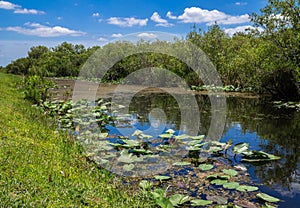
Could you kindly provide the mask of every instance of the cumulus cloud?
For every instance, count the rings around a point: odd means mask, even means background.
[[[95,17],[99,17],[101,15],[97,12],[95,13],[93,13],[92,16]]]
[[[122,34],[118,33],[116,34],[112,34],[111,37],[115,38],[119,38],[123,36]]]
[[[177,19],[177,17],[172,15],[172,12],[168,11],[166,16],[170,19]]]
[[[244,26],[239,26],[234,28],[230,28],[224,29],[224,32],[231,36],[238,32],[247,33],[250,31],[248,30],[257,29],[260,31],[264,31],[263,30],[262,28],[256,28],[250,25],[246,25]]]
[[[14,10],[14,13],[19,14],[45,14],[45,12],[43,11],[35,10],[37,9],[32,9],[22,8],[22,6],[14,4],[10,2],[4,1],[0,1],[0,9],[13,10]]]
[[[85,32],[73,30],[64,27],[58,26],[53,26],[53,27],[42,25],[38,23],[29,23],[29,22],[24,24],[24,27],[17,26],[13,27],[7,27],[6,29],[7,31],[11,31],[26,35],[29,35],[43,37],[50,37],[69,36],[82,36],[86,34]]]
[[[12,3],[10,2],[4,1],[0,1],[0,7],[1,9],[12,10],[16,8],[18,8],[21,6]]]
[[[136,25],[141,26],[146,26],[148,21],[148,18],[144,19],[137,19],[133,17],[129,18],[113,17],[112,17],[108,19],[108,24],[119,25],[117,26],[124,27],[132,27]]]
[[[177,17],[173,16],[171,12],[168,12],[167,15],[170,18],[177,19],[184,23],[205,23],[208,25],[212,24],[215,22],[225,25],[232,24],[238,24],[242,23],[249,22],[249,15],[247,14],[242,15],[238,16],[234,16],[226,14],[223,12],[216,10],[210,10],[202,9],[198,7],[192,7],[188,8],[185,8],[184,13],[181,15]]]
[[[157,36],[157,35],[153,33],[149,33],[143,32],[145,33],[141,33],[137,35],[137,37],[142,38],[156,38]]]
[[[174,25],[170,23],[165,19],[161,18],[161,16],[157,13],[159,12],[154,12],[151,17],[151,20],[157,23],[156,26],[169,27]]]

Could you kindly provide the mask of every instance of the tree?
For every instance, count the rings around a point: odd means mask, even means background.
[[[261,34],[261,36],[264,40],[272,43],[266,52],[273,57],[272,63],[268,63],[275,67],[271,70],[267,70],[264,76],[265,82],[265,89],[277,97],[288,99],[300,99],[300,25],[300,0],[268,0],[268,5],[261,9],[261,14],[253,13],[251,18],[255,25],[255,26],[263,28],[264,30]]]

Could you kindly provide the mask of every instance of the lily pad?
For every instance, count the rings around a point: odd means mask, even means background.
[[[213,201],[217,203],[217,204],[224,205],[227,207],[225,204],[227,204],[228,200],[226,198],[219,196],[207,196],[207,198],[206,196],[207,200]]]
[[[175,139],[180,140],[190,138],[190,136],[185,134],[181,134],[183,135],[174,136]]]
[[[175,206],[177,206],[185,203],[186,202],[190,201],[190,197],[188,196],[183,195],[179,194],[175,194],[171,196],[170,197],[169,199],[171,203]]]
[[[209,205],[213,203],[213,201],[206,200],[196,199],[194,200],[192,200],[191,203],[192,203],[191,206],[202,206]]]
[[[172,178],[169,176],[168,176],[157,175],[153,177],[157,180],[168,180]]]
[[[249,162],[259,162],[275,160],[281,159],[279,158],[281,157],[266,153],[262,151],[257,151],[251,150],[253,151],[246,151],[242,153],[245,156],[242,159],[242,161]]]
[[[278,202],[281,200],[279,199],[264,193],[258,193],[256,196],[261,199],[268,202]]]
[[[209,183],[217,185],[222,185],[228,182],[227,180],[226,180],[217,179],[213,180]]]
[[[164,138],[172,138],[173,136],[173,134],[160,134],[159,137]]]
[[[176,132],[172,129],[167,129],[169,130],[165,131],[166,133],[170,134],[174,134]]]
[[[239,183],[235,182],[227,182],[229,183],[224,183],[223,186],[224,188],[231,189],[237,189],[235,188],[239,187]]]
[[[186,166],[192,164],[189,162],[177,162],[173,163],[173,166]]]
[[[134,164],[126,164],[123,166],[123,170],[126,171],[130,171],[135,167]]]
[[[260,188],[254,186],[253,186],[242,185],[238,187],[235,189],[239,191],[246,192],[256,191]]]
[[[237,154],[241,154],[243,152],[247,151],[249,147],[249,143],[240,143],[236,144],[233,148],[233,152]]]
[[[235,176],[239,173],[238,172],[232,169],[225,169],[221,171],[228,175]]]
[[[211,170],[214,166],[210,164],[209,164],[201,164],[198,166],[202,171]]]
[[[194,140],[201,140],[202,141],[205,137],[205,135],[200,135],[196,136],[191,136],[190,138]]]
[[[222,179],[226,180],[230,179],[230,176],[226,175],[212,174],[213,175],[209,175],[205,178],[213,180],[216,179]]]

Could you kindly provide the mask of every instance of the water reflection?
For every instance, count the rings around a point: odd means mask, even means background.
[[[259,164],[248,164],[249,173],[254,181],[263,185],[261,189],[271,194],[285,200],[284,205],[289,205],[294,206],[298,203],[297,198],[300,194],[300,162],[299,157],[300,153],[300,113],[296,111],[272,108],[272,104],[266,100],[245,98],[227,97],[227,113],[225,128],[221,141],[225,141],[232,139],[233,143],[246,142],[250,143],[250,149],[260,150],[277,155],[281,156],[282,160]],[[181,116],[179,108],[175,98],[170,95],[163,93],[147,93],[143,92],[137,94],[130,103],[129,110],[137,119],[136,127],[142,130],[148,129],[148,135],[151,130],[161,128],[160,131],[167,128],[180,129],[181,123]],[[207,135],[211,124],[211,117],[212,115],[210,101],[208,96],[200,95],[196,97],[198,103],[200,114],[200,123],[199,134],[203,134]],[[192,115],[188,115],[190,119],[198,119]]]

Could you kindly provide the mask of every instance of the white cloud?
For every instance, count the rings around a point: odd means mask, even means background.
[[[31,9],[23,8],[19,5],[14,4],[10,2],[4,1],[0,1],[0,9],[13,10],[14,10],[14,13],[19,14],[45,14],[45,12],[44,11],[40,11],[35,9]]]
[[[249,4],[246,2],[236,2],[235,5],[242,6]]]
[[[147,17],[146,19],[137,19],[133,17],[129,18],[112,17],[108,19],[108,24],[119,25],[117,26],[124,27],[131,27],[137,25],[142,26],[146,26],[148,21]]]
[[[177,17],[172,15],[172,12],[168,11],[166,16],[170,19],[177,19]]]
[[[205,23],[208,25],[210,25],[216,22],[220,24],[225,24],[223,25],[232,24],[238,24],[242,23],[249,22],[249,15],[247,14],[242,15],[238,16],[233,16],[226,14],[223,12],[216,10],[208,10],[202,9],[198,7],[192,7],[188,8],[185,8],[184,13],[176,18],[182,22],[185,23]],[[173,16],[171,12],[168,12],[167,15],[170,18],[175,18],[175,16]]]
[[[92,16],[95,17],[99,17],[101,15],[97,12],[95,13],[93,13]]]
[[[81,36],[86,34],[85,32],[73,30],[64,27],[58,26],[53,26],[53,27],[42,25],[38,23],[26,23],[25,22],[24,27],[14,26],[16,27],[7,27],[6,30],[9,31],[13,31],[21,34],[28,35],[43,37],[50,37],[69,36]]]
[[[246,25],[244,26],[239,26],[234,28],[230,28],[224,29],[224,32],[231,36],[238,32],[247,33],[250,31],[248,30],[256,29],[256,28],[252,26],[250,25]],[[257,28],[260,31],[264,30],[261,28]]]
[[[20,7],[21,6],[5,1],[0,1],[0,7],[1,9],[12,10]]]
[[[112,34],[111,37],[115,38],[119,38],[123,36],[122,34],[118,33],[116,34]]]
[[[16,9],[14,12],[14,13],[19,14],[45,14],[45,12],[43,11],[41,11],[33,9],[28,9],[24,8],[22,9]]]
[[[57,17],[57,20],[62,20],[62,17]]]
[[[170,23],[166,20],[161,18],[161,16],[156,12],[154,12],[151,17],[151,20],[157,23],[156,26],[169,27],[174,25]]]
[[[217,21],[219,22],[217,23],[227,25],[230,24],[239,24],[247,22],[249,22],[249,15],[247,14],[243,14],[245,15],[235,16],[229,16],[225,19]]]
[[[143,32],[145,33],[141,33],[137,35],[137,37],[142,38],[155,38],[158,36],[153,33],[149,33]]]
[[[98,41],[103,42],[107,42],[108,40],[108,39],[101,37],[97,39]]]

